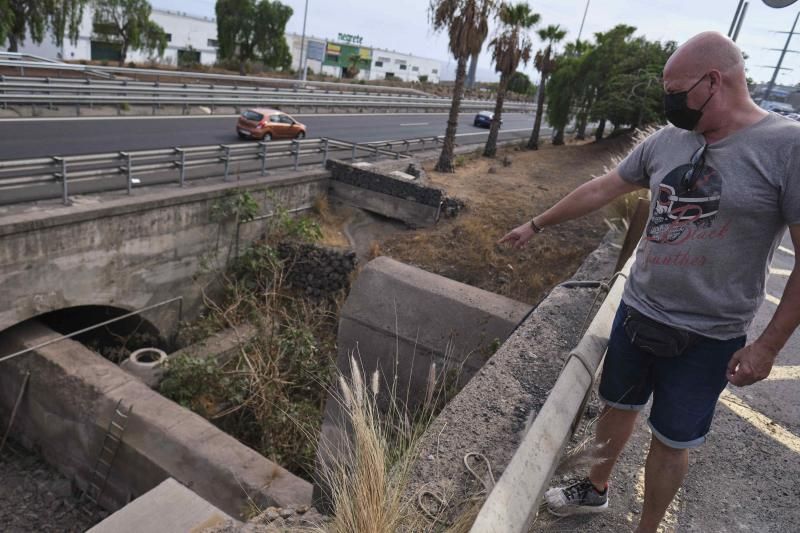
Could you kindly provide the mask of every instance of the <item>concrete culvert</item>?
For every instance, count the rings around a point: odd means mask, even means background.
[[[128,359],[124,360],[119,366],[129,373],[138,378],[151,388],[153,388],[157,386],[163,374],[163,363],[167,361],[167,356],[165,352],[157,348],[141,348],[131,353]]]

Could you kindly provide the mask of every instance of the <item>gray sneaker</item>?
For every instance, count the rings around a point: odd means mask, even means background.
[[[584,478],[565,487],[557,487],[549,489],[544,496],[548,510],[551,514],[562,517],[572,515],[596,513],[606,511],[608,507],[608,489],[602,494],[598,492],[588,478]]]

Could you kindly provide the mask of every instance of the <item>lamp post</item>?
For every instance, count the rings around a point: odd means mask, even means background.
[[[308,6],[308,0],[305,0],[305,4],[303,26],[301,41],[301,46],[299,62],[299,68],[301,72],[299,79],[306,82],[306,72],[307,70],[306,65],[307,55],[305,39],[306,30],[306,26]]]
[[[577,41],[580,41],[584,25],[588,11],[590,2],[590,0],[587,0],[585,9],[584,13],[580,27],[577,39]]]

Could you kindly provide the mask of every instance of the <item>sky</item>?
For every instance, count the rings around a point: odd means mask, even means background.
[[[307,34],[322,38],[335,39],[339,32],[363,36],[363,46],[387,49],[440,60],[448,71],[454,69],[455,62],[448,51],[446,35],[432,33],[428,17],[429,0],[308,0]],[[584,39],[596,32],[605,31],[618,24],[628,24],[637,28],[637,35],[644,35],[650,40],[674,40],[680,43],[703,30],[716,30],[727,34],[739,0],[589,0],[589,6],[582,35]],[[800,8],[800,3],[781,9],[770,8],[760,0],[749,0],[749,7],[737,42],[749,58],[746,64],[749,76],[758,81],[769,81],[781,52],[770,48],[783,49],[787,35],[775,32],[789,32]],[[540,28],[555,23],[568,30],[566,40],[574,40],[578,35],[587,0],[527,0],[533,10],[541,15]],[[215,0],[150,0],[153,7],[213,17]],[[777,79],[778,83],[792,85],[800,83],[800,53],[787,53],[782,66],[790,70],[782,70]],[[305,0],[280,0],[295,9],[286,31],[301,33]],[[479,80],[490,81],[495,80],[490,53],[484,50],[479,60]],[[796,35],[790,48],[800,51],[800,35]],[[531,64],[521,69],[532,77],[537,76]],[[534,34],[534,48],[541,45]]]

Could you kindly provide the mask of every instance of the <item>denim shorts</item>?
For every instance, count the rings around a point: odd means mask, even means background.
[[[599,391],[601,399],[608,405],[617,409],[640,410],[644,408],[652,393],[653,402],[648,423],[654,435],[667,446],[680,449],[696,447],[703,443],[710,427],[719,396],[727,384],[726,371],[729,361],[734,353],[746,344],[746,336],[724,341],[701,336],[681,356],[669,358],[658,357],[642,351],[632,345],[623,327],[627,307],[622,301],[613,324],[603,368]]]

